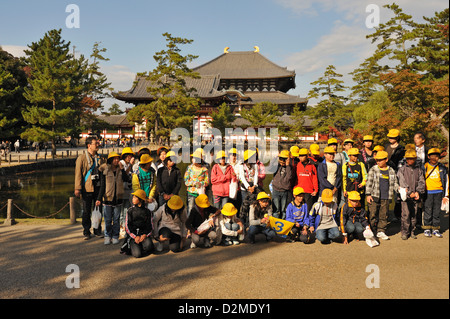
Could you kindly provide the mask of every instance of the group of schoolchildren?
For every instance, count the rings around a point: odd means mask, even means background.
[[[401,221],[401,239],[416,238],[418,227],[423,230],[426,237],[443,237],[439,230],[441,206],[448,205],[449,186],[447,168],[439,162],[441,150],[434,148],[429,149],[424,145],[425,139],[423,133],[416,133],[413,144],[401,145],[400,132],[393,128],[387,135],[389,143],[386,147],[374,146],[373,136],[364,136],[362,149],[355,148],[354,140],[346,139],[342,145],[342,152],[337,152],[338,140],[330,137],[321,157],[320,145],[312,144],[309,149],[294,146],[287,150],[280,151],[277,157],[267,167],[260,162],[258,149],[250,148],[244,152],[242,163],[237,160],[236,148],[214,154],[214,162],[207,163],[202,149],[195,150],[191,156],[191,163],[183,174],[177,166],[178,154],[164,147],[158,150],[158,161],[154,161],[147,148],[141,148],[137,155],[128,147],[120,155],[111,151],[106,162],[100,169],[100,191],[97,197],[97,205],[104,204],[105,232],[105,244],[118,243],[121,224],[126,234],[121,246],[121,252],[138,257],[147,255],[155,250],[162,251],[166,243],[173,252],[181,251],[187,238],[191,239],[190,247],[210,247],[216,245],[237,245],[247,238],[248,243],[255,243],[257,234],[264,234],[267,242],[277,236],[275,229],[269,226],[271,216],[294,224],[285,240],[293,242],[313,243],[315,238],[323,244],[335,241],[347,244],[353,239],[363,239],[365,231],[370,230],[378,240],[387,240],[388,213],[390,202],[395,201],[395,217]],[[264,190],[263,182],[266,176],[266,168],[273,174],[268,191]],[[186,203],[178,195],[183,184],[186,188]]]

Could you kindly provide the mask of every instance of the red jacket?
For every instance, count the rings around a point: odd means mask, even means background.
[[[318,183],[317,170],[314,164],[312,164],[310,160],[305,166],[302,162],[298,162],[296,171],[297,179],[297,186],[303,188],[305,193],[309,193],[318,192],[319,188],[318,187]]]
[[[229,197],[229,185],[232,180],[236,181],[236,177],[233,177],[232,174],[234,171],[232,166],[227,164],[224,175],[219,164],[215,164],[211,171],[211,175],[212,191],[214,196]]]

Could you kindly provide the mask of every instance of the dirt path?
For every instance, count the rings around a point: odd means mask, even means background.
[[[449,233],[445,230],[443,239],[425,238],[421,233],[416,240],[402,241],[399,232],[391,236],[391,240],[382,242],[377,248],[369,248],[364,241],[353,241],[347,246],[336,243],[325,245],[316,242],[310,245],[299,243],[271,242],[267,243],[259,236],[256,245],[242,244],[238,246],[189,249],[177,254],[169,252],[138,259],[120,254],[118,245],[103,246],[103,239],[99,238],[83,241],[81,225],[28,225],[0,226],[0,298],[52,298],[105,298],[208,299],[212,298],[227,299],[255,298],[260,299],[323,298],[327,299],[390,298],[449,298]],[[66,278],[73,273],[65,271],[70,263],[78,266],[80,273],[80,289],[70,289],[66,288]],[[370,279],[376,274],[373,269],[379,269],[379,288],[367,289],[366,282],[377,283]],[[448,215],[443,218],[448,230]]]

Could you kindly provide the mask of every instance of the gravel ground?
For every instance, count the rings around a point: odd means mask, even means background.
[[[448,215],[442,217],[445,232],[443,239],[425,238],[421,233],[417,239],[401,240],[397,224],[390,226],[391,240],[381,242],[380,246],[371,249],[364,241],[352,241],[348,246],[338,243],[323,245],[317,241],[313,244],[287,243],[280,240],[266,243],[263,237],[257,237],[258,242],[253,245],[244,243],[238,246],[188,249],[179,253],[165,252],[137,259],[119,254],[119,245],[104,246],[102,238],[97,237],[87,241],[83,241],[81,222],[74,225],[28,225],[0,226],[0,299],[76,299],[80,298],[97,299],[145,298],[160,299],[368,299],[449,299],[449,240]],[[79,268],[81,287],[70,289],[66,285],[66,279],[74,274],[65,268],[72,263]],[[376,283],[371,278],[376,274],[368,265],[375,265],[379,271],[379,288],[368,288],[365,282]]]

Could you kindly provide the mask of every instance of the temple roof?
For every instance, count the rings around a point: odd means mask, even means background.
[[[295,71],[291,71],[274,63],[262,55],[258,52],[250,51],[238,51],[232,52],[224,53],[216,58],[200,66],[193,68],[193,71],[200,73],[202,75],[215,74],[219,74],[221,79],[266,79],[290,77],[295,77]]]
[[[201,98],[211,98],[225,96],[226,92],[217,90],[220,80],[220,76],[216,74],[214,75],[202,75],[201,78],[193,79],[195,78],[186,78],[186,88],[196,88],[196,94]],[[147,91],[147,87],[151,87],[153,83],[144,76],[137,76],[135,81],[135,85],[129,90],[116,93],[115,98],[125,101],[134,100],[143,100],[147,101],[152,99],[151,94]]]
[[[271,102],[275,104],[281,105],[286,104],[294,104],[298,103],[300,104],[307,103],[308,99],[278,91],[272,92],[244,92],[245,97],[251,98],[247,100],[242,99],[241,104],[244,105],[252,105],[261,102]]]

